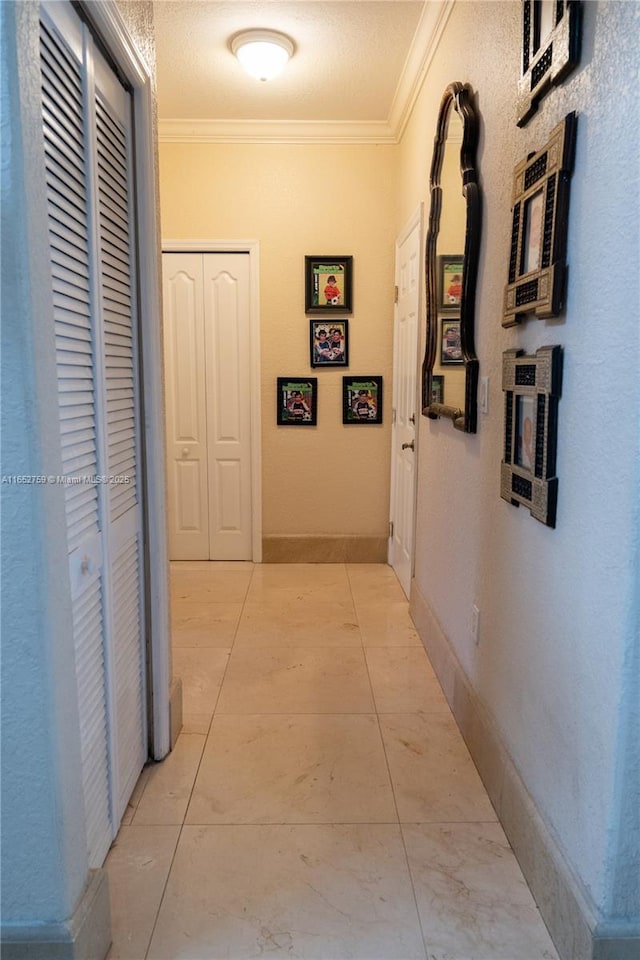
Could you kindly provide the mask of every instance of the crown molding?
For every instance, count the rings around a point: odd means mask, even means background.
[[[159,142],[206,143],[306,143],[310,142],[392,144],[398,142],[388,121],[302,121],[268,120],[174,120],[159,121]]]
[[[448,20],[455,4],[456,0],[441,0],[441,2],[428,2],[424,4],[422,13],[399,80],[389,114],[389,122],[397,143],[401,140],[419,94],[424,83]]]
[[[398,144],[402,138],[456,0],[440,0],[425,4],[394,95],[388,119],[384,121],[322,121],[268,120],[166,119],[158,122],[158,138],[160,142],[189,143],[316,143],[339,144]]]

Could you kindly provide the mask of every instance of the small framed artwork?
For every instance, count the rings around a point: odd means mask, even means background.
[[[463,359],[461,341],[460,318],[441,318],[441,338],[440,361],[441,365],[463,364]]]
[[[582,12],[580,0],[522,0],[523,28],[521,74],[518,85],[517,110],[517,125],[523,127],[537,110],[540,100],[555,86],[561,83],[580,61],[581,17]]]
[[[317,378],[277,377],[277,425],[295,425],[312,426],[317,424]]]
[[[310,366],[315,367],[348,367],[348,320],[343,318],[339,320],[333,320],[329,323],[325,320],[310,319]]]
[[[452,256],[448,255],[440,255],[438,259],[438,310],[443,311],[448,310],[460,312],[460,307],[462,296],[464,259],[463,255]]]
[[[519,350],[509,350],[503,353],[502,386],[505,398],[504,457],[501,466],[501,497],[516,506],[522,504],[528,507],[532,516],[548,526],[555,527],[556,519],[558,480],[556,476],[557,415],[562,376],[562,347],[556,345],[541,347],[532,357]]]
[[[343,381],[343,424],[350,424],[361,423],[382,424],[382,399],[383,380],[382,376],[364,376],[356,377],[344,376]]]
[[[305,256],[305,313],[311,313],[352,312],[352,288],[353,256],[332,256]]]
[[[444,375],[432,375],[431,380],[431,403],[435,403],[444,404],[444,383],[445,379]]]
[[[507,285],[505,289],[502,325],[508,327],[518,324],[529,314],[542,318],[558,316],[564,308],[566,293],[566,258],[570,179],[574,164],[577,121],[576,113],[570,113],[554,128],[546,145],[539,151],[531,154],[517,165],[514,172],[512,231]]]

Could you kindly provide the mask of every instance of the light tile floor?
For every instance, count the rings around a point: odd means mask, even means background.
[[[111,885],[113,939],[110,960],[242,960],[259,957],[334,960],[557,960],[557,955],[489,801],[408,614],[408,605],[391,568],[381,565],[174,563],[172,569],[174,672],[183,679],[185,725],[174,750],[164,763],[145,767],[106,865]]]

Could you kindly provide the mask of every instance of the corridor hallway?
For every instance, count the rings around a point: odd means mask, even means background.
[[[205,563],[172,563],[174,673],[183,680],[184,726],[174,751],[164,763],[145,767],[106,865],[111,889],[113,942],[109,957],[133,960],[241,960],[254,957],[380,960],[554,960],[557,956],[408,615],[408,605],[392,569],[384,565]]]

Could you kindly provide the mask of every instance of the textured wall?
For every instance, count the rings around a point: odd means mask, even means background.
[[[153,21],[154,17],[152,0],[117,0],[117,5],[131,37],[134,43],[149,69],[155,88],[156,68],[156,53]]]
[[[80,759],[80,746],[67,563],[64,493],[62,486],[2,483],[2,930],[14,924],[62,920],[71,913],[86,881],[87,861]],[[4,477],[61,474],[54,335],[53,326],[44,321],[52,314],[49,268],[40,98],[38,4],[2,4],[2,250],[2,473]]]
[[[393,320],[395,181],[396,148],[380,146],[164,144],[160,147],[163,236],[174,239],[258,239],[260,243],[263,448],[263,534],[329,534],[386,537],[389,510],[391,363]],[[349,328],[350,365],[348,371],[309,368],[309,324],[304,312],[304,254],[351,254],[354,258],[353,314]],[[341,375],[381,374],[385,377],[384,422],[382,426],[342,426]],[[280,376],[318,376],[318,427],[306,429],[276,427],[276,377]]]
[[[638,753],[637,706],[638,594],[638,258],[637,65],[638,5],[614,2],[585,4],[581,67],[542,103],[540,110],[522,131],[515,126],[515,99],[521,41],[520,3],[457,3],[401,148],[399,224],[420,198],[426,198],[431,146],[440,94],[453,79],[472,83],[482,118],[478,168],[485,199],[476,319],[480,375],[490,377],[489,414],[481,417],[475,438],[455,433],[448,422],[421,421],[416,579],[479,697],[486,704],[539,810],[601,916],[638,916],[638,883],[631,880],[638,851]],[[576,167],[572,182],[568,248],[569,286],[566,314],[556,321],[531,320],[518,329],[502,330],[500,320],[509,249],[512,172],[516,162],[545,143],[548,133],[572,109],[579,113]],[[503,436],[501,358],[503,350],[518,346],[530,352],[551,342],[565,347],[564,383],[559,412],[558,447],[559,500],[557,530],[548,529],[498,497]],[[471,637],[471,605],[481,610],[481,639],[476,648]]]

